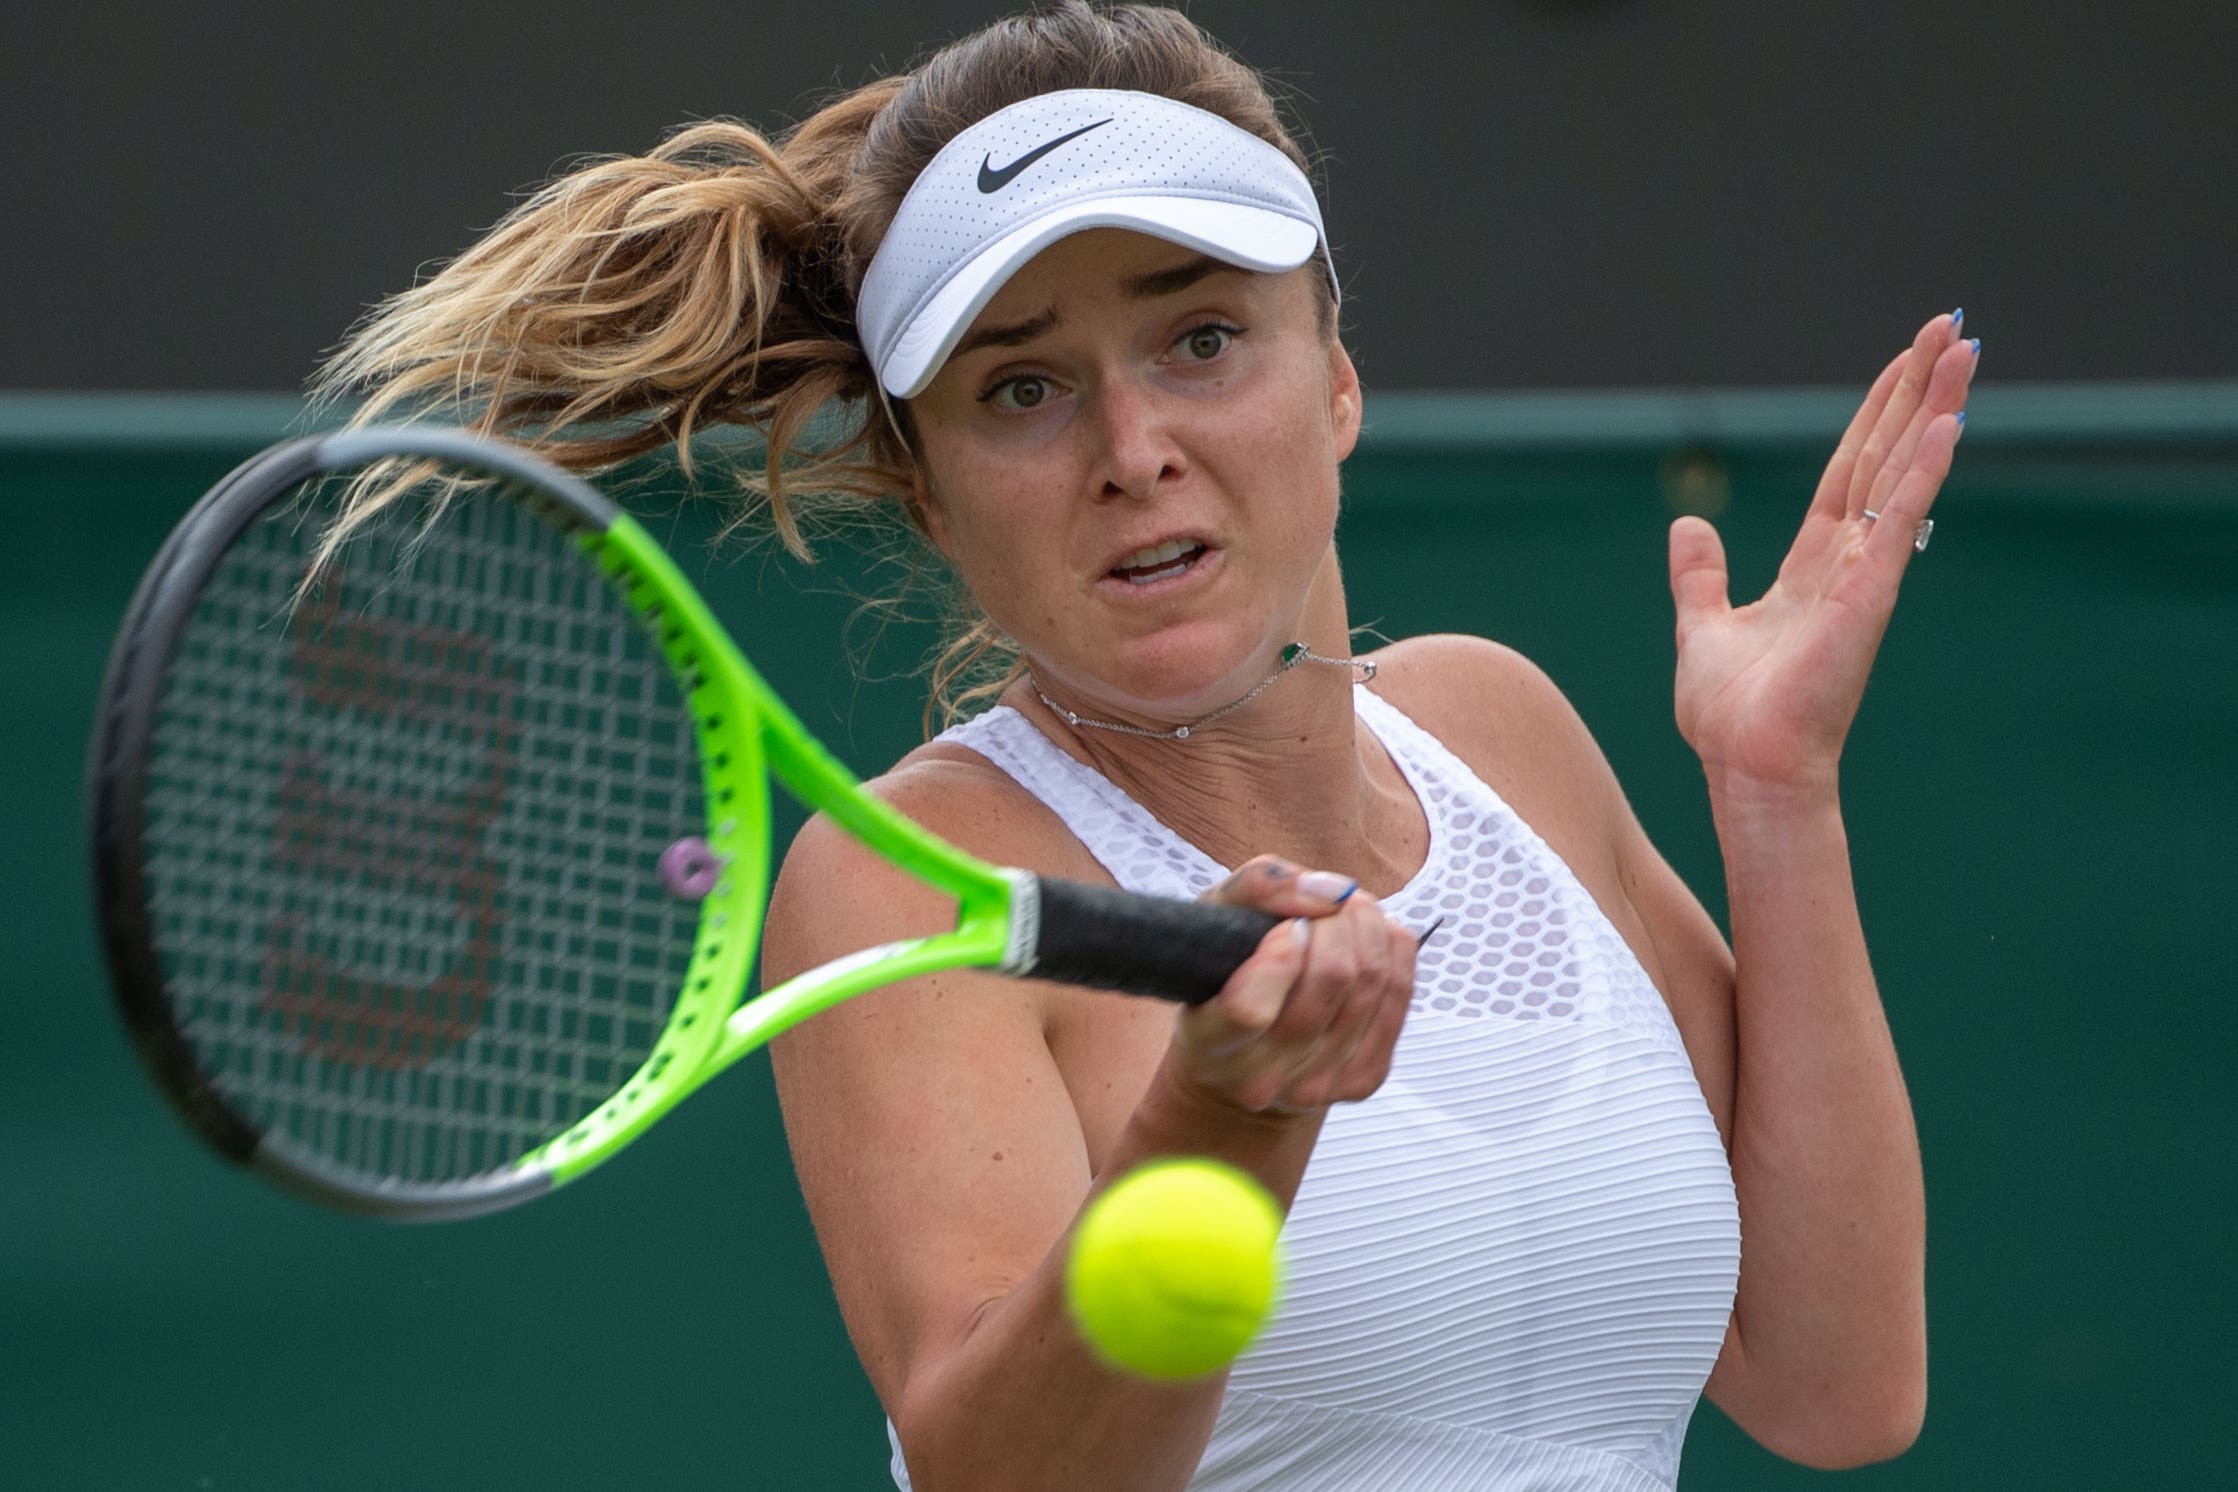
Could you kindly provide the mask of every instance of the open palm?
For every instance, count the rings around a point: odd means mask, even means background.
[[[1715,783],[1781,792],[1829,789],[1917,536],[1951,465],[1980,343],[1960,340],[1958,314],[1936,316],[1878,377],[1835,451],[1775,582],[1759,600],[1737,608],[1729,603],[1725,553],[1715,529],[1702,518],[1680,518],[1670,531],[1670,577],[1677,613],[1676,719]]]

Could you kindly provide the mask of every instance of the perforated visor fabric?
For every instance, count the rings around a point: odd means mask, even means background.
[[[920,393],[973,320],[1018,267],[1059,237],[1099,225],[1134,229],[1255,270],[1286,270],[1305,264],[1326,235],[1310,181],[1280,149],[1215,115],[1167,98],[1124,90],[1067,90],[1027,99],[974,124],[949,143],[914,182],[865,276],[858,304],[858,328],[887,392],[904,399]]]
[[[498,1169],[572,1125],[629,1079],[650,1053],[689,961],[698,906],[666,892],[657,867],[663,850],[706,826],[693,726],[668,667],[627,605],[565,534],[506,497],[485,491],[459,498],[438,524],[420,531],[423,504],[408,497],[372,522],[294,611],[292,603],[332,501],[325,493],[269,509],[225,556],[194,607],[158,710],[144,790],[147,895],[172,1019],[204,1072],[236,1112],[348,1173],[413,1182],[450,1182]]]

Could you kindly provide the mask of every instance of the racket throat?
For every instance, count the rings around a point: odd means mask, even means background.
[[[1042,926],[1042,897],[1040,877],[1028,871],[1005,868],[1000,873],[1009,884],[1008,912],[1005,941],[1000,968],[1004,973],[1019,976],[1030,974],[1037,962]]]

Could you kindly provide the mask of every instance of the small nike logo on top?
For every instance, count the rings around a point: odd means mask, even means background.
[[[996,169],[991,166],[991,154],[985,156],[977,178],[978,189],[984,194],[991,194],[1001,190],[1027,168],[1062,145],[1112,121],[1108,118],[1087,125],[1035,148],[1003,168]]]

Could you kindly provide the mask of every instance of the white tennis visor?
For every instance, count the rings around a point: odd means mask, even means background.
[[[1002,110],[960,132],[912,184],[875,256],[858,295],[857,330],[883,388],[897,399],[921,394],[974,320],[1014,272],[1054,241],[1090,228],[1130,228],[1250,270],[1281,273],[1304,265],[1326,236],[1309,179],[1280,149],[1214,114],[1160,96],[1121,90],[1072,90],[1036,96]]]

